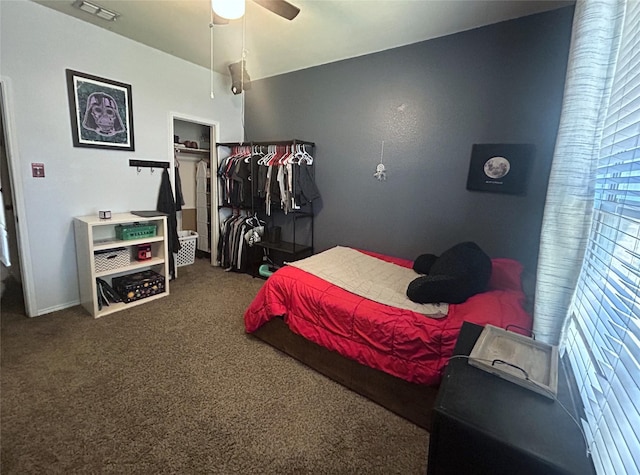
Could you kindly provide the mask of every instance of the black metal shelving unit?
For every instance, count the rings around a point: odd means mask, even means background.
[[[277,264],[281,264],[286,261],[292,261],[308,257],[314,253],[314,218],[313,203],[308,203],[300,210],[292,210],[285,214],[277,209],[273,209],[271,215],[267,216],[265,211],[258,211],[255,206],[256,198],[253,194],[254,190],[252,186],[251,208],[241,208],[255,214],[273,227],[275,220],[274,212],[278,214],[279,220],[292,220],[291,235],[291,241],[283,240],[277,242],[261,241],[255,244],[269,252],[270,259]],[[286,146],[305,145],[312,148],[312,155],[315,148],[315,143],[303,140],[294,139],[286,141],[274,141],[234,142],[221,142],[216,145],[225,147],[252,146],[262,146],[277,145]],[[309,238],[303,243],[298,242],[299,235],[296,231],[296,222],[302,219],[311,219]],[[252,162],[251,176],[255,176]]]
[[[293,220],[292,233],[292,238],[291,242],[287,241],[281,241],[276,243],[265,241],[258,242],[258,246],[284,254],[289,255],[289,260],[297,260],[312,255],[314,247],[314,230],[313,226],[314,220],[313,208],[311,203],[309,203],[310,211],[292,211],[288,213],[287,217]],[[302,244],[297,242],[296,235],[296,221],[305,218],[311,218],[310,243]]]

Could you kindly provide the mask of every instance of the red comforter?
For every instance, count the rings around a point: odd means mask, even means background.
[[[246,331],[250,333],[277,316],[281,316],[292,331],[315,343],[361,363],[414,383],[435,385],[439,383],[463,322],[467,321],[481,325],[490,324],[504,328],[508,325],[516,325],[527,329],[531,328],[531,317],[523,308],[525,297],[520,284],[521,264],[511,259],[493,259],[493,272],[488,291],[474,296],[461,304],[450,304],[448,314],[445,318],[435,319],[410,311],[387,306],[355,295],[295,267],[285,266],[270,276],[246,311],[244,317]],[[369,252],[366,253],[396,264],[411,268],[413,262]]]

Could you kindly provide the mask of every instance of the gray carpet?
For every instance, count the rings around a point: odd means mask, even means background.
[[[1,473],[128,473],[311,474],[421,474],[426,472],[428,433],[244,333],[242,314],[264,281],[210,266],[205,259],[197,259],[195,264],[179,268],[179,278],[171,282],[171,296],[98,319],[91,318],[80,306],[31,319],[25,317],[19,289],[9,286],[1,303]]]

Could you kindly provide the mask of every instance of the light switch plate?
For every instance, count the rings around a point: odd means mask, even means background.
[[[35,177],[40,178],[44,178],[45,174],[44,163],[31,163],[32,172],[32,176]]]

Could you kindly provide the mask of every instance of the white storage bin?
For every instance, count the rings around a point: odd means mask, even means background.
[[[176,259],[176,267],[179,267],[193,264],[195,261],[195,255],[198,235],[195,231],[178,231],[178,235],[181,245],[181,249],[178,251]]]

